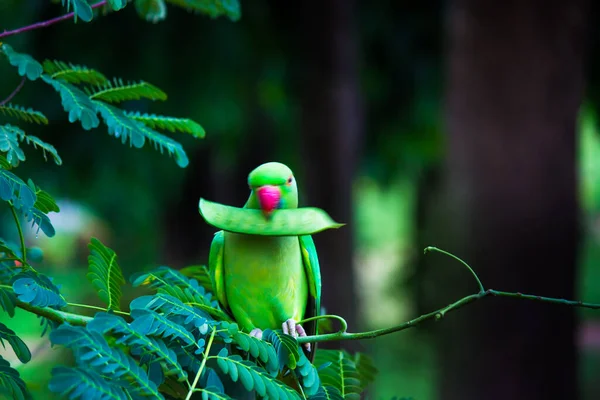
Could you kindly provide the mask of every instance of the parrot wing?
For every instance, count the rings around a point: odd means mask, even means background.
[[[225,290],[224,265],[224,231],[221,230],[215,233],[210,249],[209,256],[209,272],[213,286],[213,290],[221,306],[227,314],[231,314]]]
[[[301,251],[304,267],[306,273],[309,291],[308,296],[307,306],[304,318],[308,318],[320,315],[321,309],[320,303],[321,301],[321,277],[319,263],[315,245],[313,240],[310,235],[299,236]],[[317,321],[310,321],[303,325],[308,336],[317,335]]]

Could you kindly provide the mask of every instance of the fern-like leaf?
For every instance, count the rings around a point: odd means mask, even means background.
[[[66,306],[66,302],[60,293],[59,288],[53,284],[50,278],[42,274],[28,270],[15,275],[12,279],[12,286],[15,294],[20,301],[39,307],[49,307],[60,308]]]
[[[126,143],[129,140],[131,146],[138,148],[142,148],[147,139],[154,144],[154,147],[159,149],[162,154],[164,148],[170,155],[174,156],[176,163],[182,168],[186,167],[189,161],[185,152],[180,144],[172,139],[155,131],[143,124],[127,117],[122,110],[108,104],[93,100],[97,110],[99,112],[108,128],[109,133],[117,138],[121,138],[122,143]]]
[[[112,9],[114,11],[118,11],[124,8],[127,4],[127,0],[108,0],[108,4]]]
[[[274,347],[271,343],[259,339],[239,330],[238,324],[233,323],[221,322],[220,329],[225,329],[233,342],[242,350],[248,353],[253,357],[259,360],[263,363],[265,368],[272,376],[276,376],[279,370],[279,359]]]
[[[213,289],[210,274],[208,268],[204,265],[192,265],[180,269],[179,273],[183,275],[189,279],[195,279],[200,286],[204,288],[205,292],[212,294]]]
[[[122,295],[121,286],[126,282],[117,261],[116,253],[111,249],[107,247],[96,238],[92,238],[88,246],[90,253],[88,257],[88,270],[87,277],[97,291],[100,298],[107,305],[107,310],[120,310],[120,300]]]
[[[0,307],[12,318],[15,314],[15,308],[17,300],[15,295],[12,290],[5,288],[0,288]]]
[[[6,157],[12,166],[17,166],[19,162],[25,160],[25,155],[23,151],[19,146],[19,140],[24,141],[28,144],[33,145],[34,148],[40,147],[43,152],[44,159],[47,160],[46,152],[50,153],[57,165],[61,165],[62,161],[55,148],[51,145],[34,136],[26,135],[24,131],[18,127],[7,124],[0,126],[0,151],[6,152],[7,156]]]
[[[87,22],[91,21],[93,17],[93,11],[89,3],[85,0],[60,0],[64,7],[66,2],[67,11],[71,11],[70,10],[72,6],[74,13],[74,18],[75,22],[79,18],[84,21]]]
[[[20,161],[25,161],[25,155],[23,151],[19,146],[19,138],[24,136],[25,134],[20,128],[8,124],[0,126],[0,151],[6,153],[6,159],[13,167],[18,165]]]
[[[18,69],[18,74],[21,76],[26,76],[29,80],[33,81],[39,78],[43,71],[42,65],[30,56],[30,55],[14,51],[10,45],[4,43],[0,48],[7,57],[10,64]]]
[[[176,353],[171,349],[168,348],[164,341],[151,337],[147,337],[134,329],[121,317],[107,313],[97,313],[92,321],[87,324],[88,329],[104,334],[110,334],[118,339],[116,344],[125,344],[131,349],[131,353],[138,357],[145,359],[149,358],[149,361],[162,361],[165,376],[177,375],[177,381],[182,381],[187,378],[187,374],[179,364]]]
[[[8,161],[4,155],[0,155],[0,168],[9,170],[13,167],[12,166]]]
[[[292,336],[284,334],[282,330],[272,330],[268,329],[263,331],[262,339],[272,344],[275,349],[279,360],[280,368],[281,369],[286,366],[291,369],[295,369],[300,358],[301,351],[296,341]]]
[[[8,104],[0,106],[0,113],[9,116],[31,123],[42,124],[47,125],[48,121],[47,117],[42,113],[38,111],[32,109],[9,103]]]
[[[28,184],[30,188],[34,190],[36,196],[36,200],[33,207],[38,209],[42,212],[46,214],[50,212],[60,212],[60,209],[53,197],[47,192],[43,190],[33,183],[34,182],[28,179]]]
[[[90,130],[99,126],[100,123],[95,106],[86,94],[78,88],[67,82],[60,79],[53,79],[46,75],[42,75],[42,79],[56,90],[59,94],[61,98],[63,108],[69,114],[69,122],[73,123],[79,119],[84,130]]]
[[[201,125],[190,119],[170,117],[166,116],[136,112],[125,112],[126,116],[134,120],[141,122],[150,128],[167,130],[173,133],[177,131],[187,133],[196,138],[205,138],[205,132]]]
[[[151,310],[139,309],[131,309],[131,315],[134,319],[131,323],[132,328],[144,335],[153,336],[169,339],[180,339],[187,345],[195,345],[196,341],[192,333],[188,331],[185,327],[169,319],[165,316],[157,313]]]
[[[204,311],[217,319],[222,320],[230,321],[229,316],[219,309],[218,302],[213,298],[211,293],[206,291],[204,287],[199,285],[195,279],[190,279],[179,272],[166,266],[161,266],[149,272],[142,272],[132,275],[130,279],[131,283],[135,287],[144,285],[154,289],[157,289],[158,293],[163,293],[175,297],[185,304],[194,306]]]
[[[82,399],[83,400],[93,399],[110,400],[128,400],[129,398],[122,387],[104,378],[88,368],[57,366],[52,369],[52,377],[49,386],[50,391],[59,394],[72,400]]]
[[[131,100],[138,100],[144,98],[155,100],[167,100],[167,95],[162,90],[151,84],[143,81],[137,82],[124,82],[120,79],[114,79],[114,82],[107,81],[102,85],[97,87],[90,95],[90,99],[96,100],[100,100],[111,103],[116,103]]]
[[[308,400],[345,400],[344,398],[336,387],[330,386],[325,385],[320,387],[316,394],[310,396]]]
[[[10,363],[0,356],[0,390],[8,395],[10,395],[13,400],[26,400],[33,399],[27,388],[25,383],[20,376],[19,372],[10,366]]]
[[[34,206],[36,200],[36,196],[29,186],[17,176],[11,172],[3,169],[0,169],[0,198],[5,201],[10,201],[17,210],[24,210],[26,211],[30,209]]]
[[[134,3],[137,12],[139,16],[147,21],[151,22],[156,23],[165,19],[167,14],[166,6],[164,0],[135,0]]]
[[[224,348],[215,356],[210,356],[210,358],[215,358],[219,367],[223,373],[228,374],[234,382],[240,381],[246,390],[251,391],[255,390],[259,396],[275,400],[280,399],[301,399],[296,391],[279,381],[251,362],[244,360],[239,355],[229,355],[226,347]]]
[[[43,63],[44,72],[49,75],[53,79],[60,79],[72,84],[87,83],[95,85],[101,85],[107,82],[107,78],[101,73],[85,66],[77,65],[56,60],[45,60]]]
[[[149,379],[147,374],[132,358],[116,348],[111,348],[101,334],[79,326],[74,326],[63,324],[50,333],[50,339],[53,344],[62,345],[72,350],[79,365],[88,369],[92,369],[105,379],[123,386],[128,394],[135,398],[164,399],[153,382]]]
[[[361,376],[356,367],[353,357],[345,351],[321,349],[317,349],[314,362],[317,365],[327,364],[327,366],[319,369],[319,375],[323,386],[331,386],[336,388],[345,399],[354,400],[359,400],[364,387],[361,381]]]
[[[31,359],[31,354],[27,346],[17,335],[17,334],[5,325],[0,322],[0,343],[5,349],[4,340],[5,340],[9,343],[18,359],[23,363],[28,363]]]
[[[374,381],[377,374],[378,374],[378,370],[375,366],[373,360],[369,356],[364,353],[359,352],[354,355],[353,360],[361,382],[361,387],[365,388]]]
[[[220,16],[227,16],[232,21],[238,21],[241,16],[241,10],[239,0],[166,0],[170,3],[191,11],[201,13],[209,16],[212,18],[216,18]]]

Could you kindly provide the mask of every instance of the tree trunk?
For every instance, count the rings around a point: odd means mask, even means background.
[[[442,232],[433,244],[443,246],[469,262],[488,288],[574,299],[576,262],[579,238],[576,170],[576,121],[582,96],[585,25],[588,3],[584,0],[558,1],[515,0],[504,2],[469,0],[455,0],[450,8],[448,32],[449,38],[447,104],[447,122],[449,145],[444,201],[435,212],[446,216],[436,221]],[[575,311],[571,308],[494,297],[448,315],[436,328],[441,360],[439,393],[441,399],[578,399]],[[442,256],[429,256],[436,265],[436,303],[447,303],[476,289],[467,271],[461,271],[458,263],[441,261]]]

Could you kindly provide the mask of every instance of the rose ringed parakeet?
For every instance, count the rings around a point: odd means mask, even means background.
[[[209,259],[209,268],[216,295],[220,304],[235,320],[242,329],[261,339],[263,329],[280,329],[294,337],[317,334],[317,321],[310,321],[303,327],[295,322],[320,314],[321,279],[317,253],[311,236],[266,236],[235,233],[221,230],[216,233],[211,244]],[[255,168],[248,176],[248,184],[251,192],[244,208],[261,209],[266,219],[279,209],[298,208],[298,190],[292,171],[286,165],[270,161]],[[308,343],[305,350],[311,351]]]

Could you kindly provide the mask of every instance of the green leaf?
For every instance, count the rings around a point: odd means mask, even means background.
[[[321,384],[317,369],[313,365],[306,356],[303,351],[299,351],[299,359],[297,363],[296,368],[294,371],[299,381],[302,386],[303,390],[306,395],[311,396],[316,395],[321,385]]]
[[[160,129],[164,129],[173,132],[180,131],[191,135],[196,138],[205,138],[205,132],[201,125],[190,119],[169,117],[160,115],[132,112],[125,112],[125,115],[130,118],[140,122],[151,128]]]
[[[12,318],[15,314],[14,310],[16,305],[17,299],[13,291],[7,288],[0,288],[0,307]]]
[[[238,233],[267,236],[292,236],[311,235],[329,229],[337,229],[345,225],[336,222],[322,209],[314,207],[306,207],[291,209],[279,209],[274,211],[267,220],[261,210],[235,207],[224,205],[201,198],[199,202],[199,212],[208,224],[223,230]]]
[[[232,340],[239,348],[248,353],[253,357],[263,362],[266,370],[269,373],[273,376],[276,376],[279,369],[279,358],[273,345],[266,341],[259,339],[239,330],[237,324],[233,323],[221,322],[221,329],[226,329]]]
[[[0,169],[4,169],[8,170],[12,168],[12,166],[8,161],[5,156],[1,155],[0,156]]]
[[[217,301],[210,292],[206,291],[204,287],[200,286],[195,279],[189,279],[177,271],[165,266],[161,266],[149,272],[141,272],[131,275],[130,280],[134,287],[145,285],[156,290],[160,293],[174,297],[186,305],[190,305],[200,309],[218,319],[228,321],[230,320],[229,316],[220,309]]]
[[[16,333],[6,326],[0,322],[0,343],[5,349],[4,341],[2,340],[6,340],[10,345],[12,347],[15,354],[22,363],[28,363],[31,359],[31,354],[27,346],[16,334]]]
[[[169,319],[165,316],[157,313],[151,310],[139,309],[131,309],[131,317],[135,319],[130,324],[133,329],[144,335],[159,337],[167,339],[180,339],[187,345],[194,345],[196,341],[193,335],[183,326]]]
[[[113,11],[118,11],[124,8],[127,4],[127,0],[108,0],[108,3],[110,7],[111,7]]]
[[[209,358],[215,358],[219,367],[223,373],[228,374],[234,382],[240,381],[247,391],[255,390],[259,396],[275,400],[280,399],[300,399],[299,395],[296,391],[269,375],[268,373],[249,361],[243,360],[239,355],[228,355],[227,348],[223,348],[216,356],[212,356]]]
[[[284,334],[282,330],[275,330],[267,329],[263,331],[262,339],[272,344],[276,351],[281,369],[285,366],[289,367],[291,369],[295,369],[300,358],[301,351],[295,339],[291,335]]]
[[[0,357],[0,387],[4,393],[10,395],[13,400],[26,400],[33,399],[27,388],[25,383],[20,376],[19,372],[10,366],[9,362],[4,359],[5,358]]]
[[[353,360],[361,382],[361,387],[365,388],[374,381],[378,371],[374,364],[373,360],[369,356],[364,353],[358,352],[354,354],[354,358]]]
[[[17,166],[19,162],[25,160],[25,154],[19,146],[19,140],[24,141],[28,144],[33,145],[34,148],[40,147],[43,153],[44,159],[47,160],[46,152],[50,153],[57,165],[61,165],[62,161],[55,148],[51,145],[34,136],[26,135],[24,131],[18,127],[7,124],[0,126],[0,150],[7,153],[6,159],[14,166]]]
[[[33,81],[37,79],[41,76],[43,69],[40,63],[27,54],[19,53],[13,50],[11,46],[5,43],[1,47],[2,52],[8,57],[9,63],[13,66],[18,68],[18,74],[21,76],[26,76],[29,80]]]
[[[319,369],[319,375],[323,386],[331,386],[336,388],[345,399],[356,400],[360,399],[360,395],[363,391],[364,387],[361,381],[361,376],[356,367],[353,357],[345,351],[322,349],[320,348],[316,350],[314,362],[315,365],[329,364],[325,367]]]
[[[184,327],[188,334],[197,330],[200,335],[205,335],[208,333],[210,326],[215,321],[209,320],[208,315],[199,309],[185,304],[173,297],[165,294],[160,293],[152,296],[142,296],[135,299],[130,303],[130,307],[132,315],[141,315],[146,311],[152,311],[157,313],[161,313],[161,316],[174,321],[176,325],[172,328],[176,331],[175,335],[177,336],[179,331]],[[186,338],[191,336],[185,335]]]
[[[24,131],[17,127],[7,124],[0,126],[0,151],[6,153],[6,159],[13,167],[18,165],[20,161],[25,161],[25,155],[23,151],[19,146],[19,138],[25,136]]]
[[[71,349],[79,366],[84,367],[88,370],[92,370],[101,375],[106,380],[119,383],[134,398],[146,397],[154,399],[164,399],[153,382],[149,379],[147,373],[137,364],[133,358],[125,354],[122,350],[111,347],[100,333],[92,331],[80,326],[75,326],[63,324],[51,332],[50,339],[53,344],[61,345]]]
[[[30,180],[28,180],[28,184],[31,189],[34,190],[36,197],[36,201],[33,207],[37,209],[46,214],[50,212],[61,212],[59,207],[52,196],[48,193],[40,188],[36,185]]]
[[[49,307],[60,308],[66,306],[66,302],[60,293],[59,288],[53,284],[51,278],[39,273],[28,270],[15,275],[12,279],[12,283],[13,291],[20,301],[39,307]]]
[[[117,257],[114,251],[103,244],[96,238],[92,238],[88,246],[90,253],[88,260],[89,265],[88,270],[87,277],[97,291],[100,298],[107,306],[108,310],[120,310],[120,301],[122,294],[121,287],[125,282],[123,275],[117,261]]]
[[[21,106],[8,103],[8,104],[0,106],[0,113],[9,116],[14,117],[27,122],[47,125],[48,121],[47,117],[43,113],[34,110],[30,108],[25,108]]]
[[[71,5],[74,12],[74,20],[77,21],[77,18],[81,18],[83,21],[88,22],[92,20],[93,16],[93,11],[89,3],[85,0],[61,0],[61,4],[64,6],[66,1],[67,11],[70,11]]]
[[[118,343],[124,344],[130,348],[131,353],[137,357],[141,357],[150,361],[161,361],[161,366],[165,375],[168,376],[176,375],[178,381],[183,381],[187,378],[187,374],[182,368],[178,361],[176,353],[172,349],[168,348],[164,341],[156,338],[146,336],[137,331],[121,317],[113,314],[100,312],[95,315],[93,320],[88,323],[87,327],[89,330],[96,331],[103,334],[110,334],[119,338]]]
[[[183,168],[187,166],[189,161],[185,152],[180,144],[172,139],[157,132],[137,121],[128,118],[120,109],[108,104],[98,101],[92,100],[108,128],[108,133],[118,138],[120,137],[123,144],[129,140],[131,146],[138,148],[142,147],[147,139],[153,143],[155,148],[159,147],[161,154],[166,147],[168,154],[174,156],[177,164]]]
[[[151,22],[156,23],[165,19],[167,14],[166,6],[164,0],[135,0],[134,4],[137,12],[139,16],[147,21]]]
[[[320,387],[317,393],[311,396],[310,396],[308,400],[344,400],[344,398],[336,387],[330,386],[325,385]]]
[[[42,75],[42,79],[51,86],[60,94],[63,108],[69,115],[69,122],[73,123],[78,120],[80,120],[84,130],[90,130],[99,126],[99,120],[97,116],[97,112],[95,106],[85,93],[76,87],[66,82],[59,79],[53,79],[46,75]]]
[[[102,85],[96,88],[93,93],[90,94],[90,99],[96,100],[100,100],[111,103],[115,103],[132,100],[138,100],[142,98],[147,98],[153,100],[167,100],[167,95],[163,91],[151,84],[143,81],[137,82],[129,82],[125,83],[120,79],[114,79],[114,82],[107,81]]]
[[[205,292],[212,293],[213,289],[209,271],[205,265],[194,265],[182,268],[178,272],[182,275],[189,279],[193,279],[197,281],[200,286],[204,288]],[[219,304],[215,300],[214,304]]]
[[[45,60],[43,63],[44,72],[49,75],[53,79],[59,79],[72,84],[87,83],[95,85],[100,85],[105,83],[109,80],[101,73],[88,67],[55,60]]]
[[[50,153],[53,158],[56,165],[62,165],[62,160],[53,145],[49,144],[34,136],[28,135],[23,133],[22,140],[24,139],[27,144],[33,145],[33,147],[37,149],[38,147],[42,149],[43,156],[46,162],[47,160],[47,156],[46,152]]]
[[[232,21],[238,21],[241,16],[241,12],[239,0],[166,0],[171,4],[179,6],[188,10],[201,13],[209,16],[213,18],[216,18],[220,16],[227,16]]]
[[[21,210],[28,211],[33,207],[36,201],[36,196],[34,191],[24,182],[17,176],[11,172],[0,168],[0,198],[5,201],[10,201],[17,210]]]
[[[56,393],[73,400],[79,399],[84,400],[93,399],[97,398],[107,400],[127,400],[130,398],[119,384],[103,377],[87,367],[73,367],[57,366],[52,369],[52,377],[49,386],[50,391]]]

